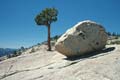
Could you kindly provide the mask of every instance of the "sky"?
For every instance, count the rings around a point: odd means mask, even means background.
[[[3,48],[20,48],[21,46],[25,47],[29,47],[47,40],[47,28],[44,26],[40,26],[36,25],[35,20],[34,20],[37,14],[39,14],[42,10],[46,8],[50,8],[55,7],[58,11],[58,18],[57,22],[52,23],[51,26],[51,36],[60,35],[67,31],[66,30],[70,28],[79,22],[85,20],[91,20],[101,24],[102,25],[103,25],[106,30],[106,31],[120,33],[120,0],[0,0],[0,47]]]

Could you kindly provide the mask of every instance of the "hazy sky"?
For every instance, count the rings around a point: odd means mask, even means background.
[[[52,36],[62,34],[68,29],[80,21],[87,20],[92,20],[97,22],[103,25],[107,31],[120,33],[120,0],[0,0],[0,47],[7,48],[18,48],[22,46],[27,47],[28,47],[41,42],[47,40],[47,28],[44,26],[37,26],[35,23],[34,19],[36,15],[44,9],[48,7],[53,7],[57,8],[59,12],[58,17],[58,21],[53,23],[52,22],[51,29],[51,34]]]

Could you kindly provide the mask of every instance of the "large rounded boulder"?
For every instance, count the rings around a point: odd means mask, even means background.
[[[63,34],[58,40],[55,46],[56,50],[62,54],[68,57],[71,57],[83,55],[87,53],[92,54],[89,52],[91,52],[103,49],[104,48],[105,48],[106,43],[107,39],[107,35],[105,30],[103,26],[99,24],[98,24],[95,22],[88,20],[80,22],[71,28],[66,31],[67,32]]]

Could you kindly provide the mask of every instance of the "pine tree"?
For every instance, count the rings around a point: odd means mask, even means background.
[[[39,14],[35,17],[35,21],[37,24],[38,25],[45,25],[48,29],[48,51],[51,51],[51,47],[50,42],[51,41],[50,38],[50,31],[51,23],[57,21],[57,17],[58,13],[57,9],[53,8],[47,8],[44,10]]]

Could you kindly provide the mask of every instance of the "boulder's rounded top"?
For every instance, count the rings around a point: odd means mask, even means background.
[[[85,23],[90,23],[99,24],[94,21],[90,20],[85,20],[83,21],[78,22],[79,25]]]
[[[76,27],[83,24],[89,24],[87,25],[92,24],[96,24],[94,25],[103,26],[101,24],[94,22],[96,21],[89,20],[86,20],[78,22],[75,26]],[[102,28],[103,28],[103,27],[102,26]]]
[[[89,20],[84,20],[77,23],[90,23],[88,22],[93,23],[97,23],[95,21]]]

